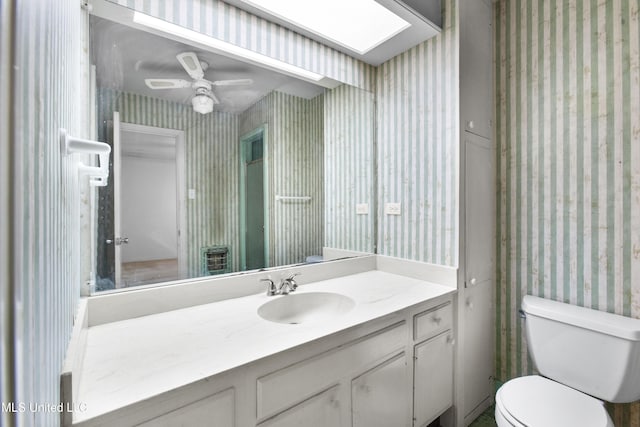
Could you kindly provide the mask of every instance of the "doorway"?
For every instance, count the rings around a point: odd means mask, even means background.
[[[184,240],[184,233],[186,221],[184,149],[184,140],[182,131],[119,122],[118,137],[114,138],[114,210],[115,280],[115,287],[120,288],[186,278],[186,246]]]
[[[262,126],[240,138],[241,161],[240,196],[241,234],[240,238],[241,248],[241,267],[243,271],[268,267],[268,195],[266,158],[265,156],[267,144],[266,137],[266,126]]]

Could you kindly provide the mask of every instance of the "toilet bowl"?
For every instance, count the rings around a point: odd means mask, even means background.
[[[496,398],[495,415],[497,426],[502,427],[530,427],[537,426],[554,427],[613,427],[614,425],[606,410],[603,402],[585,394],[556,382],[536,375],[517,378],[508,382],[497,391]]]
[[[529,354],[540,375],[525,376],[507,381],[496,393],[495,419],[498,427],[609,427],[614,425],[604,406],[603,401],[618,403],[632,402],[640,399],[640,320],[526,295],[522,303]]]

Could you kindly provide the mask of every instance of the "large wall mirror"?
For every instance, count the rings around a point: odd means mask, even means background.
[[[114,147],[109,185],[98,190],[96,198],[96,291],[101,291],[322,260],[327,248],[365,253],[374,251],[374,94],[339,82],[325,87],[243,61],[93,15],[90,22],[92,63],[95,67],[95,117],[97,137]]]

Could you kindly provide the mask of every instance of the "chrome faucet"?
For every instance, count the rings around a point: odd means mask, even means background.
[[[275,285],[273,281],[269,278],[264,278],[266,279],[260,279],[260,282],[269,282],[266,294],[268,296],[278,295],[278,290]]]
[[[299,287],[294,279],[297,276],[301,273],[295,273],[282,280],[278,286],[269,278],[259,280],[262,282],[268,282],[268,287],[266,292],[267,296],[282,295],[287,295],[291,292],[293,292]]]
[[[295,280],[293,279],[297,276],[301,274],[299,273],[296,273],[292,274],[288,277],[282,280],[282,281],[279,288],[280,294],[285,295],[289,294],[290,292],[294,292],[297,288],[298,286]]]

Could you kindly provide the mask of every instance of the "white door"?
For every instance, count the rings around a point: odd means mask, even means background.
[[[465,132],[465,213],[465,265],[465,288],[460,297],[463,298],[463,324],[464,342],[462,346],[463,408],[465,417],[472,419],[487,405],[492,397],[493,388],[494,334],[493,305],[494,295],[493,286],[495,243],[495,179],[494,150],[490,140]]]
[[[114,236],[110,243],[114,245],[115,279],[115,287],[118,288],[122,287],[121,254],[121,245],[128,242],[127,237],[122,237],[121,224],[121,204],[120,200],[121,184],[121,175],[120,166],[121,150],[120,146],[121,142],[120,124],[119,112],[114,112],[113,125],[113,174],[114,196]]]
[[[466,286],[470,287],[492,278],[494,273],[495,233],[495,179],[494,152],[490,140],[465,132],[465,179],[466,191],[465,198],[466,212],[465,225],[466,241],[465,245],[466,257]]]
[[[114,187],[114,239],[115,284],[117,288],[141,284],[169,281],[186,277],[186,249],[184,231],[186,221],[183,136],[181,131],[123,123],[119,121],[118,113],[114,113],[113,177]]]

